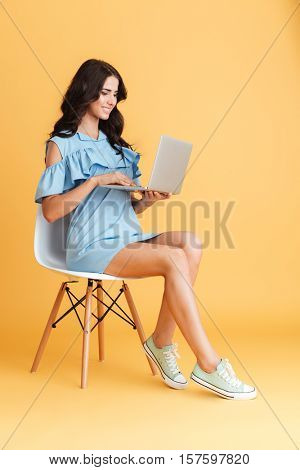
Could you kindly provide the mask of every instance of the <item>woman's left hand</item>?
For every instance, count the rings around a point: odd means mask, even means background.
[[[154,191],[145,191],[141,192],[143,196],[141,200],[141,202],[147,206],[151,205],[155,202],[159,200],[162,200],[170,198],[170,197],[172,194],[173,193],[169,193]]]

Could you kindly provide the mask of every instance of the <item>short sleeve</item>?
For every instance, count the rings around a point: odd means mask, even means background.
[[[41,176],[36,190],[35,197],[35,202],[41,204],[42,202],[42,198],[51,195],[61,194],[69,189],[73,186],[67,181],[66,174],[66,169],[65,160],[61,160],[45,169]]]
[[[45,148],[45,157],[48,149],[49,142],[52,141],[56,144],[60,152],[61,156],[61,160],[58,162],[46,168],[42,174],[38,183],[35,195],[35,202],[41,204],[42,202],[42,198],[51,195],[61,194],[70,189],[74,186],[68,177],[68,172],[66,167],[67,163],[66,159],[64,158],[65,154],[65,139],[61,138],[57,136],[54,136],[47,140]]]

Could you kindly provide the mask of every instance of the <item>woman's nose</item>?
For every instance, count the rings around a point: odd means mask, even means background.
[[[112,105],[115,103],[115,98],[113,96],[109,96],[108,101],[109,104]]]

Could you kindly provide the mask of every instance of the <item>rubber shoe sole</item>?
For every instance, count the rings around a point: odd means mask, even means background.
[[[180,383],[173,380],[165,374],[160,364],[156,359],[152,352],[148,347],[146,343],[144,343],[143,346],[143,350],[147,355],[150,359],[152,359],[157,366],[164,382],[170,387],[174,389],[184,389],[188,386],[188,382],[184,383]]]
[[[219,388],[203,380],[196,376],[192,373],[190,377],[194,382],[201,386],[210,390],[220,396],[227,399],[242,400],[254,399],[257,396],[256,389],[250,392],[244,392],[240,393],[236,392],[229,392],[225,390]]]

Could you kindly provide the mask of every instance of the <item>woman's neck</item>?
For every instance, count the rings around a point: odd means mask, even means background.
[[[83,117],[78,127],[77,132],[79,132],[89,136],[92,138],[97,139],[99,134],[99,130],[98,127],[99,123],[99,119],[95,118],[90,117],[92,116]]]

